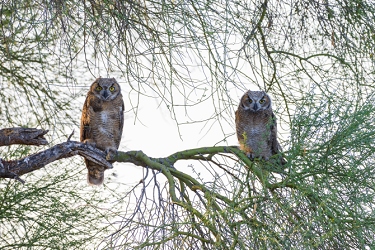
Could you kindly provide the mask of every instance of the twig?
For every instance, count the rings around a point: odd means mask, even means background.
[[[74,132],[74,128],[71,134],[70,134],[67,140],[68,141],[70,141],[72,136],[73,136],[75,131]]]

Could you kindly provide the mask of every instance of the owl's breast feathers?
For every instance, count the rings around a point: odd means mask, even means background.
[[[254,112],[247,110],[239,109],[236,113],[236,129],[237,135],[240,145],[241,150],[249,154],[266,158],[270,158],[272,154],[270,146],[271,134],[274,124],[274,119],[272,111]]]
[[[236,113],[236,123],[237,131],[240,130],[244,130],[246,127],[246,130],[252,134],[257,134],[263,132],[266,128],[268,125],[268,128],[273,125],[274,121],[274,117],[272,111],[254,112],[253,112],[249,110],[245,110],[241,109],[243,110],[237,110]]]

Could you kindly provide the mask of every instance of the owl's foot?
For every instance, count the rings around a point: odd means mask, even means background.
[[[255,154],[251,153],[252,152],[248,152],[247,151],[246,156],[251,159],[255,159]]]
[[[118,153],[117,149],[113,148],[108,148],[105,150],[106,156],[106,160],[108,161],[113,160]]]
[[[96,144],[94,140],[92,139],[87,139],[82,142],[91,146],[96,147]]]

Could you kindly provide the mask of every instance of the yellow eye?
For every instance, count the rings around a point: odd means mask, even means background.
[[[249,98],[249,103],[252,103],[253,102],[252,99]]]
[[[263,104],[265,101],[265,99],[262,99],[258,102],[261,104]]]
[[[116,88],[112,86],[108,89],[113,92],[115,89]]]
[[[96,89],[97,90],[99,91],[103,89],[102,88],[101,86],[97,86]]]

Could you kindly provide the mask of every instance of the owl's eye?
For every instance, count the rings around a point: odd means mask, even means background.
[[[262,104],[266,101],[265,100],[264,98],[260,100],[259,103]]]
[[[103,89],[102,88],[101,86],[97,86],[96,89],[97,90],[99,91]]]
[[[115,89],[116,88],[112,86],[108,89],[113,92]]]
[[[249,98],[249,103],[252,103],[253,101],[253,100]]]

